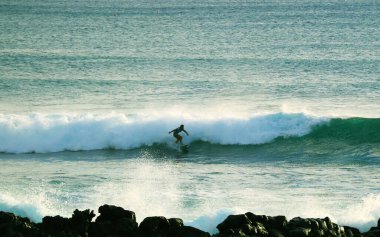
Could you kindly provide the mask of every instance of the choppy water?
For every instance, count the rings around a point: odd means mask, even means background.
[[[313,217],[329,216],[339,223],[355,226],[365,230],[380,218],[380,108],[378,102],[380,98],[380,3],[376,1],[193,1],[66,1],[0,1],[0,209],[27,215],[37,222],[45,215],[70,215],[75,208],[96,208],[105,203],[119,205],[135,211],[139,220],[150,215],[180,216],[189,224],[210,231],[229,213],[251,211],[259,214]],[[190,135],[184,140],[191,145],[189,154],[181,154],[168,132],[183,122]]]

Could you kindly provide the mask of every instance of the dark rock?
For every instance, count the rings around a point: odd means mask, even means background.
[[[288,222],[285,216],[277,216],[273,217],[270,217],[268,220],[268,225],[266,225],[267,230],[268,229],[272,229],[283,230],[287,228]]]
[[[276,229],[268,229],[268,235],[271,237],[283,237],[286,235],[282,234],[284,233]]]
[[[139,228],[140,235],[143,237],[162,237],[166,236],[169,231],[169,229],[170,225],[168,220],[164,217],[160,216],[155,216],[157,217],[147,217],[140,223]]]
[[[306,228],[311,229],[312,225],[310,220],[301,218],[302,217],[296,217],[292,219],[291,219],[288,224],[289,229],[295,229],[300,227],[302,228]]]
[[[217,229],[222,233],[227,230],[230,229],[240,229],[244,226],[249,225],[253,224],[252,223],[245,214],[240,214],[242,215],[229,215],[223,222],[218,225],[217,224]]]
[[[310,223],[310,226],[311,230],[318,230],[320,229],[320,225],[319,222],[315,219],[309,218],[307,219]]]
[[[11,237],[15,236],[26,237],[35,237],[39,236],[38,233],[38,229],[28,218],[24,218],[17,216],[16,215],[12,213],[4,212],[0,211],[0,236],[5,237]]]
[[[291,229],[289,232],[289,236],[292,237],[308,237],[310,232],[310,229],[308,228],[298,227],[294,229]]]
[[[263,215],[256,215],[250,212],[249,212],[245,213],[245,214],[251,222],[259,222],[263,224],[265,225],[263,226],[266,226],[268,222],[269,218],[267,216]]]
[[[380,237],[380,229],[376,228],[371,228],[371,230],[365,233],[364,232],[364,237]]]
[[[356,228],[351,227],[347,226],[342,227],[345,229],[345,235],[348,237],[361,237],[362,235],[360,231]]]
[[[321,237],[325,235],[325,231],[321,229],[311,229],[310,233],[309,234],[310,237]]]
[[[325,221],[327,228],[327,229],[332,230],[333,230],[333,224],[330,219],[329,217],[325,217],[323,220]]]
[[[254,224],[253,222],[253,226],[257,229],[257,235],[260,236],[266,236],[268,235],[268,231],[267,230],[263,224],[259,222],[255,222]]]
[[[176,228],[170,232],[167,236],[168,237],[210,237],[210,234],[208,233],[193,227],[187,226],[183,226]]]
[[[176,228],[184,226],[183,221],[182,219],[178,218],[171,218],[169,219],[168,219],[170,227],[171,228]]]
[[[73,214],[71,219],[70,220],[70,225],[73,230],[77,233],[82,236],[84,236],[87,234],[90,223],[95,216],[94,212],[89,210],[89,209],[82,211],[78,211],[80,210],[76,209]]]
[[[327,225],[325,220],[321,219],[317,218],[319,219],[315,219],[318,223],[319,224],[319,228],[324,231],[327,231],[328,229]]]
[[[109,205],[102,205],[99,209],[100,216],[96,218],[96,222],[91,222],[88,228],[88,235],[93,237],[114,236],[124,236],[133,237],[138,236],[138,225],[136,221],[135,213],[131,211],[125,210],[120,207]]]
[[[123,208],[111,205],[104,205],[100,207],[99,208],[98,210],[101,216],[97,217],[96,222],[101,222],[112,221],[124,218],[129,219],[135,222],[136,222],[136,220],[135,213],[131,211],[125,210]]]
[[[88,230],[88,236],[94,237],[115,236],[120,236],[137,237],[138,235],[138,226],[136,222],[131,219],[126,218],[122,218],[112,222],[108,221],[104,222],[94,222],[90,223]]]
[[[55,233],[55,234],[63,231],[67,231],[70,230],[70,220],[67,218],[66,218],[58,215],[53,217],[51,216],[45,216],[42,220],[42,229],[48,233]]]
[[[258,233],[258,231],[256,227],[249,224],[246,224],[242,226],[241,225],[240,229],[236,229],[236,231],[240,231],[247,235],[257,235]]]

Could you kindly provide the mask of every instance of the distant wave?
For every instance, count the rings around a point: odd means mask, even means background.
[[[171,116],[157,117],[129,116],[114,113],[108,114],[47,114],[13,115],[0,114],[0,152],[11,153],[41,153],[56,152],[68,150],[73,151],[107,149],[130,149],[157,144],[164,144],[169,145],[173,144],[174,139],[168,132],[182,123],[186,126],[186,130],[190,133],[189,137],[184,136],[185,142],[189,143],[199,141],[222,145],[254,145],[272,142],[278,138],[303,137],[318,139],[322,138],[337,139],[349,139],[354,142],[378,142],[380,138],[380,119],[350,118],[346,119],[313,117],[302,114],[289,114],[279,113],[240,118],[186,118]]]

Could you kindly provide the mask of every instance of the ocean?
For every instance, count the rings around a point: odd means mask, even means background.
[[[350,225],[364,231],[377,224],[380,213],[380,2],[376,0],[321,1],[317,0],[273,1],[249,0],[109,0],[48,0],[14,1],[0,0],[0,210],[13,212],[39,223],[45,215],[70,216],[75,208],[95,210],[106,203],[134,211],[139,222],[148,216],[180,217],[187,224],[215,234],[215,226],[229,214],[251,212],[256,214],[310,217],[329,217],[339,225]],[[183,134],[185,144],[189,144],[189,153],[182,153],[169,131],[183,123],[190,136]]]

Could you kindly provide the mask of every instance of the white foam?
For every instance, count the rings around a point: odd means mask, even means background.
[[[16,198],[11,195],[3,193],[1,194],[0,195],[0,209],[1,211],[10,212],[22,217],[27,217],[31,219],[31,220],[35,222],[39,222],[41,221],[43,216],[41,212],[41,207],[39,203],[34,202],[30,200],[27,197],[23,198],[19,198],[21,197]]]
[[[214,234],[218,233],[217,226],[219,224],[224,221],[227,217],[228,215],[232,215],[237,213],[236,211],[228,209],[223,209],[219,210],[215,210],[217,211],[214,213],[206,214],[196,218],[196,219],[184,223],[185,225],[192,226],[201,230]]]
[[[336,218],[338,223],[342,225],[353,226],[359,228],[362,232],[367,230],[371,227],[377,226],[377,222],[380,216],[380,194],[369,194],[361,199],[362,201],[348,207],[345,213],[340,214],[332,218]]]
[[[36,113],[29,115],[8,115],[0,114],[0,152],[17,153],[38,152],[36,153],[57,152],[67,150],[90,150],[110,148],[123,149],[136,148],[145,145],[149,146],[155,143],[173,143],[173,137],[168,132],[183,123],[190,134],[187,141],[200,140],[218,144],[259,144],[269,142],[280,136],[301,136],[308,133],[313,125],[323,121],[323,119],[314,117],[308,117],[302,114],[273,114],[242,118],[217,116],[196,116],[167,114],[163,116],[127,116],[121,113],[99,114],[42,114]]]

